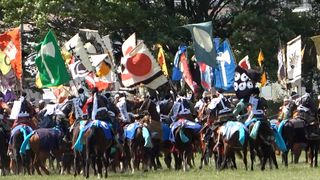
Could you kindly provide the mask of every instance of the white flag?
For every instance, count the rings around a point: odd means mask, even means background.
[[[301,61],[302,57],[301,50],[301,36],[299,36],[295,38],[287,43],[287,72],[288,82],[290,83],[294,83],[298,80],[301,79]]]

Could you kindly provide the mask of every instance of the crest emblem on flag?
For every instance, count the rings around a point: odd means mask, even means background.
[[[302,57],[301,48],[301,36],[299,36],[287,43],[287,72],[288,82],[290,83],[294,83],[298,80],[301,79],[301,61]]]
[[[228,91],[233,89],[233,85],[235,74],[234,76],[236,66],[232,51],[228,40],[225,40],[220,46],[217,51],[217,56],[216,58],[217,62],[217,66],[214,70],[215,83],[215,87],[218,89],[222,89]]]
[[[248,101],[251,94],[252,94],[252,90],[256,87],[256,82],[259,82],[261,77],[261,75],[259,72],[252,70],[247,70],[243,69],[239,66],[237,66],[235,70],[234,81],[234,90],[238,99],[245,99],[245,101]]]
[[[210,20],[209,22],[205,22],[196,24],[189,24],[182,27],[186,28],[191,32],[193,39],[195,51],[195,54],[197,61],[202,62],[210,66],[211,67],[215,67],[216,65],[216,51],[212,35],[212,23]]]
[[[121,78],[122,82],[125,87],[131,87],[136,86],[140,84],[144,84],[150,88],[155,89],[162,85],[166,83],[167,81],[155,59],[150,52],[146,46],[142,43],[140,43],[126,56],[121,59],[122,71]]]
[[[22,75],[22,67],[21,62],[22,64],[21,50],[20,45],[21,47],[21,41],[20,28],[16,28],[14,29],[6,32],[0,35],[0,48],[5,55],[6,55],[6,59],[10,61],[11,65],[12,68],[18,79],[21,79]]]

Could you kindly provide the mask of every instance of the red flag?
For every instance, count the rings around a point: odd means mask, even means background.
[[[183,77],[185,81],[191,89],[194,93],[196,89],[196,83],[194,83],[190,72],[189,66],[187,62],[187,60],[185,54],[186,53],[182,53],[180,57],[180,62],[182,66],[183,76]]]
[[[241,68],[246,69],[251,69],[251,68],[248,55],[246,56],[241,60],[240,61],[238,64]]]
[[[91,90],[92,89],[95,87],[97,87],[99,91],[101,91],[107,89],[109,87],[109,83],[104,81],[100,78],[95,76],[94,73],[92,73],[88,74],[85,78],[85,80]]]
[[[12,68],[14,71],[18,79],[21,79],[22,75],[22,68],[21,45],[21,41],[20,28],[16,28],[14,29],[6,32],[0,35],[0,49],[5,53],[7,57],[10,61]]]

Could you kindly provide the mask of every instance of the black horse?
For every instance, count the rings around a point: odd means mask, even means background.
[[[251,155],[251,170],[253,170],[253,167],[255,155],[256,152],[261,162],[261,170],[265,170],[265,166],[267,162],[267,160],[271,160],[274,164],[276,168],[277,169],[278,169],[278,165],[276,159],[274,147],[275,143],[275,139],[274,134],[269,121],[260,118],[257,122],[253,123],[249,126],[250,134],[251,137],[252,133],[251,133],[255,123],[259,123],[260,120],[260,125],[257,131],[256,137],[255,138],[250,138],[249,140],[249,144]],[[270,163],[270,167],[271,169],[271,165]]]
[[[5,170],[9,168],[9,156],[7,154],[8,145],[9,137],[9,132],[2,126],[4,125],[0,125],[0,158],[0,176],[4,176],[6,175]]]

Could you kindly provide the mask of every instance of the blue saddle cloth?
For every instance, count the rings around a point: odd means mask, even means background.
[[[109,124],[103,121],[97,120],[92,120],[94,121],[90,121],[85,125],[83,127],[83,122],[80,122],[80,130],[79,135],[77,139],[76,143],[75,143],[73,148],[76,150],[81,152],[83,149],[83,145],[82,138],[84,134],[87,130],[93,126],[98,127],[103,129],[104,135],[106,139],[113,139],[113,134],[111,128]]]
[[[279,133],[279,130],[280,126],[278,127],[279,126],[275,123],[271,123],[271,127],[273,130],[275,137],[275,141],[278,147],[282,152],[286,152],[287,150],[287,148],[282,136],[283,135]]]
[[[288,120],[282,120],[279,125],[278,130],[279,134],[282,135],[282,131],[284,126]]]
[[[42,129],[38,129],[35,131],[38,135],[40,140],[40,148],[41,150],[49,152],[49,151],[54,150],[59,148],[59,144],[63,137],[63,133],[58,129],[54,128],[40,128]]]
[[[247,127],[246,129],[245,125],[240,122],[230,121],[228,121],[228,122],[224,124],[221,132],[224,137],[228,140],[231,138],[234,133],[239,132],[239,142],[243,145],[245,141],[245,134],[246,130],[248,133]]]
[[[197,133],[201,130],[202,126],[199,124],[185,119],[181,119],[175,122],[171,125],[171,129],[169,139],[171,142],[175,142],[175,137],[174,132],[178,127],[183,126],[184,128],[191,129],[196,133]]]
[[[137,122],[136,122],[129,124],[124,130],[124,137],[129,139],[132,140],[134,138],[136,130],[139,126],[140,127],[142,126]]]
[[[15,127],[15,128],[11,130],[9,142],[10,146],[12,143],[12,139],[14,134],[18,131],[22,132],[23,134],[24,139],[25,139],[27,135],[33,131],[33,129],[29,126],[22,124]],[[29,146],[27,146],[27,149],[29,149]]]
[[[168,141],[170,137],[171,128],[170,127],[168,124],[162,123],[162,134],[163,132],[162,136],[162,140],[164,141]]]
[[[143,127],[142,126],[142,125],[137,122],[136,122],[129,124],[124,130],[124,137],[131,140],[134,139],[136,131],[136,129],[140,127],[142,127],[142,130],[142,135],[145,141],[144,146],[145,147],[152,148],[153,146],[151,138],[151,135],[149,131],[146,127]]]

